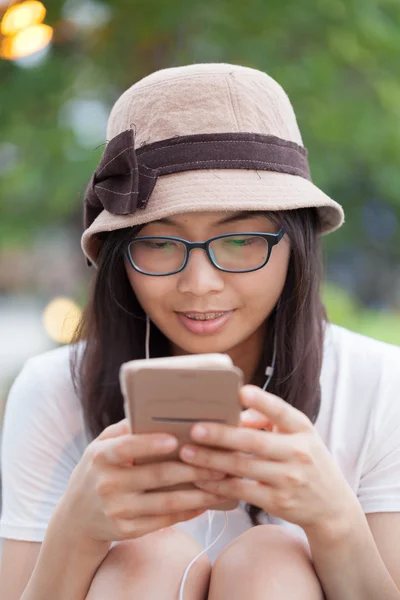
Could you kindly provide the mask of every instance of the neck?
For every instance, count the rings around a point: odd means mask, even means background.
[[[261,373],[258,368],[261,359],[264,353],[264,349],[266,336],[266,325],[264,322],[251,336],[235,347],[225,352],[231,359],[235,366],[239,367],[243,371],[245,384],[252,383],[263,386],[264,381],[264,372]],[[182,355],[187,353],[176,345],[171,344],[172,355]]]
[[[264,349],[266,336],[266,327],[264,323],[252,335],[239,345],[227,351],[234,364],[242,370],[244,374],[244,384],[253,383],[260,385],[261,381],[257,381],[264,375],[258,372],[258,368],[261,359],[264,353]]]

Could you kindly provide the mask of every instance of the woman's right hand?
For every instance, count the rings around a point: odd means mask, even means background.
[[[80,461],[71,474],[67,490],[62,500],[64,510],[69,516],[68,521],[75,530],[79,532],[79,537],[91,541],[106,543],[139,537],[156,530],[167,527],[179,522],[191,519],[205,511],[209,506],[226,501],[225,498],[198,489],[160,492],[156,489],[180,483],[209,479],[224,478],[222,473],[192,466],[176,460],[143,465],[134,465],[135,457],[167,455],[175,449],[177,441],[173,436],[165,434],[130,434],[128,419],[123,420],[108,427],[88,445]],[[166,439],[173,443],[169,446],[165,445]],[[145,493],[144,490],[154,490]]]

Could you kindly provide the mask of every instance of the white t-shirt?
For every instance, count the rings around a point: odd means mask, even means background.
[[[365,513],[400,511],[400,348],[355,333],[335,325],[328,325],[326,329],[323,365],[321,375],[322,397],[321,408],[315,426],[347,481],[357,496]],[[81,405],[73,389],[69,368],[69,346],[64,346],[29,359],[13,384],[6,406],[2,444],[2,456],[3,508],[0,522],[0,537],[39,542],[43,541],[51,514],[66,490],[70,475],[90,441],[85,433]],[[194,519],[177,525],[196,538],[204,547],[217,536],[224,526],[224,512],[209,511]],[[212,562],[226,544],[252,526],[242,502],[236,510],[228,512],[228,526],[220,540],[209,552]],[[296,525],[270,516],[263,521],[282,525],[307,541],[304,531]]]

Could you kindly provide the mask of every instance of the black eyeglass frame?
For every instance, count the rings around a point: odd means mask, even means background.
[[[276,246],[283,237],[285,232],[283,226],[277,234],[262,232],[235,232],[212,237],[202,242],[191,242],[181,238],[170,236],[138,236],[128,244],[125,254],[132,268],[142,274],[150,276],[160,277],[177,274],[184,270],[188,263],[190,254],[193,249],[199,248],[205,251],[212,265],[220,271],[231,273],[246,273],[255,271],[264,267],[268,262],[271,256],[273,247]],[[216,240],[234,236],[240,236],[242,235],[248,235],[260,237],[268,241],[268,254],[263,264],[253,269],[241,270],[235,270],[225,269],[218,265],[214,259],[213,254],[210,248],[211,243]],[[151,273],[142,270],[134,264],[131,255],[130,248],[132,244],[139,240],[153,240],[151,239],[170,240],[180,242],[185,246],[186,254],[184,261],[180,269],[166,273]]]

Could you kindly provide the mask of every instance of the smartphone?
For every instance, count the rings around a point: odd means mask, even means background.
[[[179,459],[179,448],[186,443],[193,443],[189,433],[195,422],[217,422],[235,426],[239,425],[241,409],[238,392],[243,384],[243,372],[234,366],[229,356],[221,354],[202,354],[131,361],[123,364],[120,370],[120,385],[124,400],[124,412],[129,422],[132,433],[151,433],[158,432],[169,433],[178,438],[178,448],[166,456],[154,457],[143,457],[136,460],[136,464],[145,464]],[[216,510],[231,510],[237,507],[238,501],[231,501],[209,508]],[[167,487],[158,490],[182,490],[195,488],[191,482]]]

